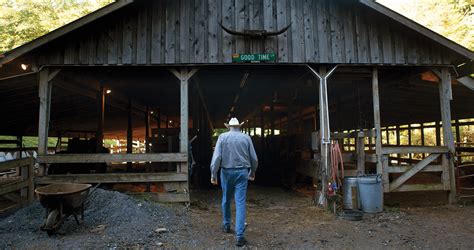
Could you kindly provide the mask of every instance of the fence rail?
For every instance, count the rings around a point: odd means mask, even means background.
[[[25,158],[3,162],[0,163],[0,171],[8,171],[16,168],[17,177],[12,177],[2,178],[0,184],[0,195],[15,203],[15,204],[9,207],[0,210],[0,214],[6,212],[28,204],[34,200],[34,166],[35,162],[34,158],[30,157],[29,158]],[[20,191],[20,195],[15,194],[15,192]]]

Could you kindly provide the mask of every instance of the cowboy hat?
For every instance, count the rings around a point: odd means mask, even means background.
[[[238,119],[234,117],[230,119],[229,123],[224,123],[224,124],[227,128],[232,127],[240,127],[246,122],[239,123]]]

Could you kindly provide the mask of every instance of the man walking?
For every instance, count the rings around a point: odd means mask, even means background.
[[[220,179],[221,177],[222,197],[223,231],[227,233],[231,233],[230,225],[231,219],[231,206],[232,196],[234,196],[236,207],[235,232],[236,234],[236,245],[240,247],[246,244],[246,240],[244,236],[245,231],[246,205],[246,195],[248,180],[255,180],[255,174],[258,164],[257,156],[250,137],[240,131],[240,127],[244,124],[238,122],[237,118],[232,118],[229,122],[224,124],[230,130],[220,135],[217,142],[211,163],[211,183],[217,186],[217,175],[219,168],[221,168]]]

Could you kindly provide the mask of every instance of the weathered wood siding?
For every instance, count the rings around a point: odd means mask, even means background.
[[[315,0],[155,0],[153,1],[139,1],[68,35],[40,50],[40,64],[95,65],[146,65],[169,64],[203,64],[230,63],[232,53],[277,53],[278,63],[306,63],[403,64],[428,65],[451,64],[457,55],[432,41],[353,1]],[[234,30],[255,29],[278,30],[292,23],[288,31],[276,37],[269,37],[265,39],[254,39],[232,36],[219,27],[218,22]]]

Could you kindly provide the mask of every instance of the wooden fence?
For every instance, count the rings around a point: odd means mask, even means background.
[[[34,166],[35,160],[31,157],[8,161],[0,163],[0,171],[8,171],[16,168],[16,172],[20,174],[13,177],[0,178],[0,195],[8,200],[12,201],[15,204],[0,210],[0,213],[4,213],[18,208],[30,203],[34,200]]]
[[[383,180],[384,184],[384,192],[424,191],[445,190],[451,190],[451,179],[450,166],[449,162],[452,161],[447,147],[437,146],[438,147],[416,146],[399,146],[395,147],[382,147]],[[399,154],[426,154],[426,157],[414,165],[391,165],[390,155]],[[441,181],[437,183],[409,184],[405,183],[410,179],[419,173],[426,173],[429,172],[441,172]],[[441,160],[433,164],[439,157]]]
[[[46,175],[36,177],[36,183],[41,185],[46,184],[65,182],[82,183],[162,183],[173,188],[173,192],[156,194],[155,200],[162,202],[189,202],[188,175],[188,170],[187,163],[188,157],[186,153],[149,153],[145,154],[68,154],[42,155],[38,156],[37,161],[41,164],[64,163],[100,163],[123,162],[172,162],[179,163],[176,172],[126,173],[109,173],[77,174]]]

